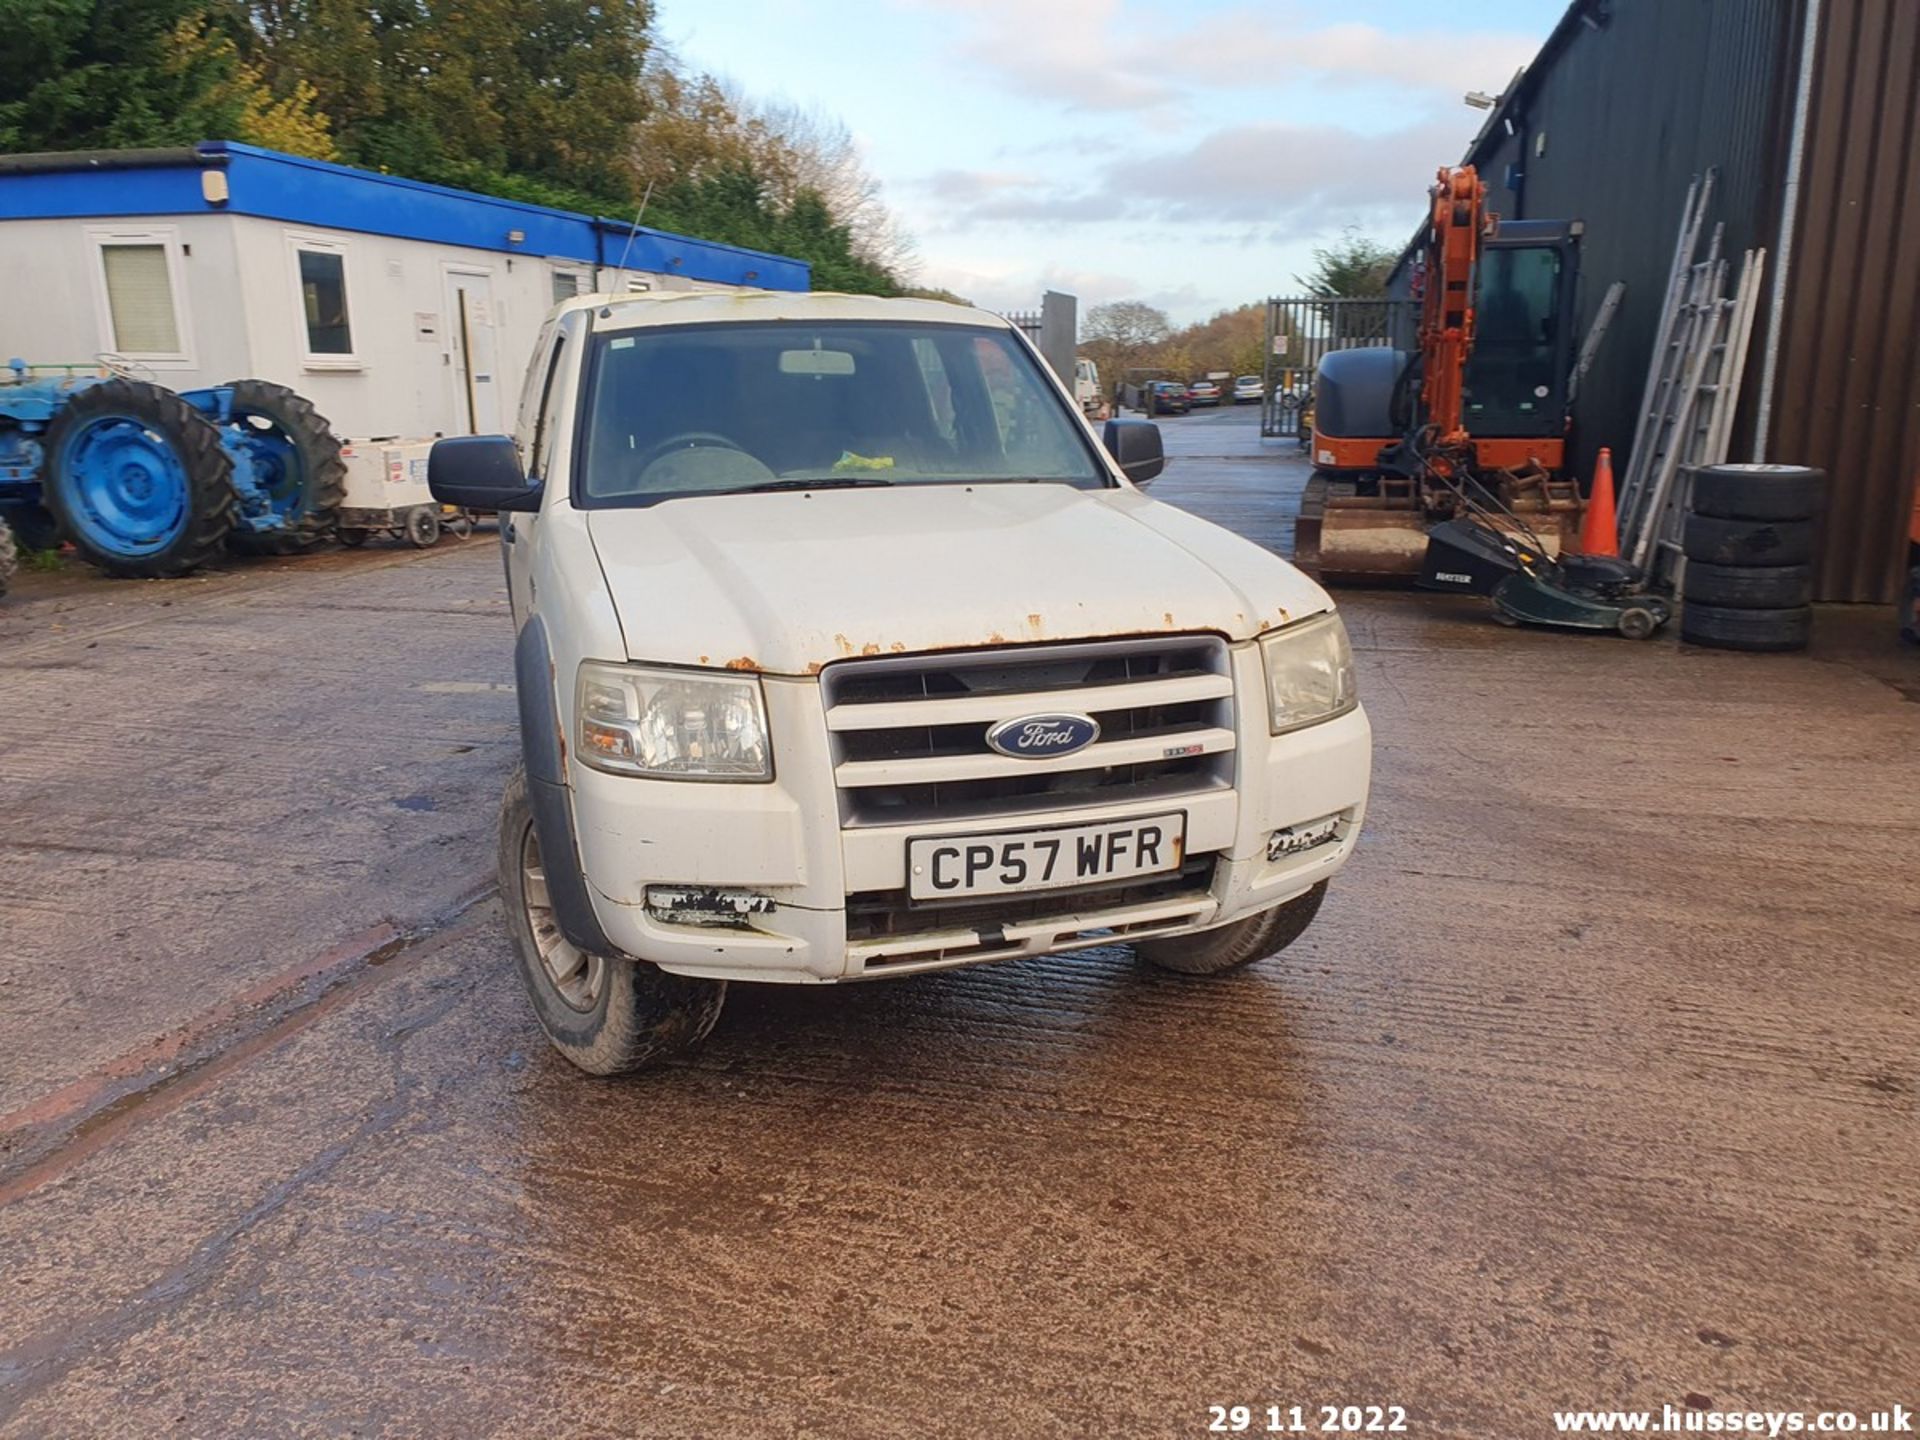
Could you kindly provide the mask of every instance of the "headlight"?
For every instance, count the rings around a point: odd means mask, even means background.
[[[756,677],[586,662],[579,669],[576,708],[579,752],[584,764],[614,773],[687,780],[764,781],[772,778],[770,747],[760,683]]]
[[[1261,640],[1269,696],[1271,733],[1276,735],[1337,717],[1358,705],[1352,656],[1347,632],[1338,616],[1330,613],[1268,635]]]

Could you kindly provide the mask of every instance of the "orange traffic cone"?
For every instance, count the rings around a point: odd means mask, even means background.
[[[1581,531],[1581,549],[1587,555],[1618,557],[1619,552],[1614,482],[1610,449],[1602,447],[1598,452],[1593,482]]]

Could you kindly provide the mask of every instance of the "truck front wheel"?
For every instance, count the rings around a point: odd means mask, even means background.
[[[624,955],[590,955],[561,934],[549,891],[548,876],[532,814],[524,771],[516,769],[503,797],[499,852],[499,886],[519,969],[539,1021],[551,1044],[578,1068],[601,1076],[633,1071],[693,1047],[711,1030],[723,1006],[725,982],[675,976]]]
[[[1279,952],[1299,938],[1313,921],[1324,899],[1328,883],[1323,881],[1301,896],[1253,916],[1196,934],[1141,941],[1135,945],[1136,954],[1159,968],[1187,975],[1214,975],[1236,969]]]

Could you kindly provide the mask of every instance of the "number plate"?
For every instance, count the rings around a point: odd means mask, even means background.
[[[911,840],[908,845],[909,897],[915,900],[940,900],[1098,884],[1177,869],[1183,860],[1184,814],[1175,814],[1025,831]]]

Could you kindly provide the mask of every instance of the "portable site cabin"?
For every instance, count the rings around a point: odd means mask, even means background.
[[[305,394],[347,439],[494,432],[511,426],[520,380],[544,315],[555,300],[585,293],[732,287],[796,291],[810,288],[806,262],[633,226],[631,222],[524,204],[217,140],[182,149],[0,156],[0,355],[38,364],[87,364],[108,353],[171,388],[187,389],[258,376]]]

